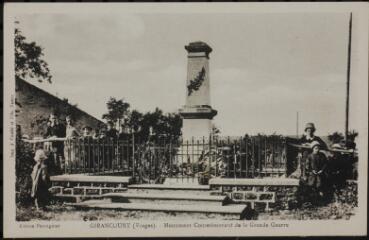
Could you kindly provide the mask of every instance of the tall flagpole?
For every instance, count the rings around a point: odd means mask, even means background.
[[[350,14],[349,28],[349,32],[348,51],[347,72],[346,94],[346,107],[345,126],[345,135],[346,145],[347,143],[349,123],[349,107],[350,81],[350,77],[351,59],[351,44],[352,26],[352,11]]]
[[[299,113],[297,110],[296,117],[296,137],[299,137]]]

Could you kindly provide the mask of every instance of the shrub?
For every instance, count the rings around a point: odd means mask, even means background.
[[[16,139],[16,197],[16,204],[27,205],[31,203],[31,199],[30,195],[32,187],[32,181],[31,174],[33,167],[34,163],[33,156],[33,151],[32,147],[28,144],[24,143],[21,139],[20,134],[17,134]]]

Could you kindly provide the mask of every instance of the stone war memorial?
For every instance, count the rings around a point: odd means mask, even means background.
[[[188,53],[186,92],[186,104],[179,111],[183,119],[182,137],[184,141],[201,140],[204,136],[208,140],[211,134],[212,126],[211,121],[218,112],[211,107],[210,97],[210,86],[209,55],[212,51],[212,48],[207,44],[203,42],[193,42],[184,47]]]

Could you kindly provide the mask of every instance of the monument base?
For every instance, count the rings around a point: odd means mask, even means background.
[[[184,106],[179,112],[183,119],[182,135],[183,143],[195,141],[195,142],[200,141],[208,141],[210,135],[212,131],[212,125],[211,121],[218,112],[210,107],[212,106],[204,105],[197,105],[195,106]]]
[[[192,143],[192,141],[201,143],[204,141],[204,142],[208,142],[209,137],[211,133],[212,126],[211,125],[211,120],[209,119],[183,119],[183,124],[182,131],[183,137],[182,135],[183,142],[185,145],[188,141],[188,143]]]

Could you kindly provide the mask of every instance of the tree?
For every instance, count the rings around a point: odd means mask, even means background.
[[[358,132],[356,130],[352,130],[348,132],[348,136],[347,137],[349,141],[355,142],[356,137],[358,137]]]
[[[41,58],[44,56],[42,47],[41,47],[34,42],[27,42],[26,39],[19,30],[16,26],[14,34],[15,73],[15,80],[24,80],[28,78],[37,79],[38,82],[46,81],[51,83],[51,77],[50,70],[46,61]],[[30,194],[32,183],[30,175],[34,164],[33,155],[33,151],[30,145],[25,143],[22,141],[21,126],[17,125],[16,144],[16,190],[17,194],[16,203],[27,204],[31,203]],[[40,128],[45,125],[45,116],[41,116],[31,119],[31,126]],[[22,104],[15,99],[17,107],[22,108]],[[20,22],[16,22],[17,25]]]
[[[142,132],[141,136],[145,139],[150,135],[150,128],[152,128],[154,136],[158,136],[162,134],[163,134],[163,122],[164,124],[163,117],[163,111],[158,108],[157,108],[152,112],[148,112],[143,115],[142,123],[141,126]]]
[[[150,132],[150,126],[153,130],[154,138],[157,139],[164,137],[169,140],[169,139],[173,140],[177,140],[181,134],[182,120],[179,114],[173,113],[163,114],[163,111],[157,108],[152,112],[148,112],[143,115],[142,125],[141,126],[144,138],[148,137]]]
[[[343,134],[338,132],[335,132],[329,135],[328,136],[329,141],[333,144],[338,143],[340,143],[344,138]]]
[[[27,42],[26,39],[18,28],[15,28],[14,44],[15,48],[15,76],[16,80],[24,80],[28,77],[33,79],[36,78],[40,82],[46,81],[50,83],[52,78],[48,64],[45,60],[41,59],[44,55],[43,48],[38,45],[34,42]],[[17,25],[20,22],[16,22]]]
[[[16,157],[15,161],[16,173],[16,204],[29,205],[32,201],[30,196],[32,185],[32,180],[30,174],[32,171],[34,163],[33,157],[33,153],[31,145],[26,143],[21,140],[21,130],[17,128],[16,139]]]
[[[129,112],[130,104],[122,99],[118,100],[114,97],[110,97],[109,101],[107,103],[108,113],[104,114],[103,114],[102,118],[108,120],[106,121],[110,121],[119,126],[124,122],[124,119],[128,119],[129,115]]]
[[[130,128],[133,129],[134,132],[138,132],[140,130],[142,123],[143,118],[143,114],[140,112],[136,110],[135,110],[131,111],[131,112],[127,123]]]
[[[358,135],[358,132],[354,130],[352,130],[348,132],[347,138],[347,142],[345,143],[346,147],[351,148],[355,148],[356,146],[355,140]],[[339,132],[335,132],[329,135],[328,136],[329,141],[333,144],[340,143],[345,139],[344,134]]]
[[[168,113],[167,118],[166,116],[167,126],[169,127],[167,131],[171,139],[177,140],[181,135],[181,130],[183,122],[182,118],[181,117],[178,113]]]
[[[181,134],[182,123],[182,119],[179,114],[175,113],[170,113],[164,114],[162,110],[158,108],[151,112],[142,113],[137,110],[130,110],[130,104],[122,99],[117,101],[115,98],[111,97],[107,103],[108,113],[103,114],[102,118],[112,122],[121,126],[125,129],[133,131],[135,135],[136,141],[141,141],[146,142],[151,136],[151,140],[166,139],[177,140]],[[152,129],[152,132],[149,131]]]

